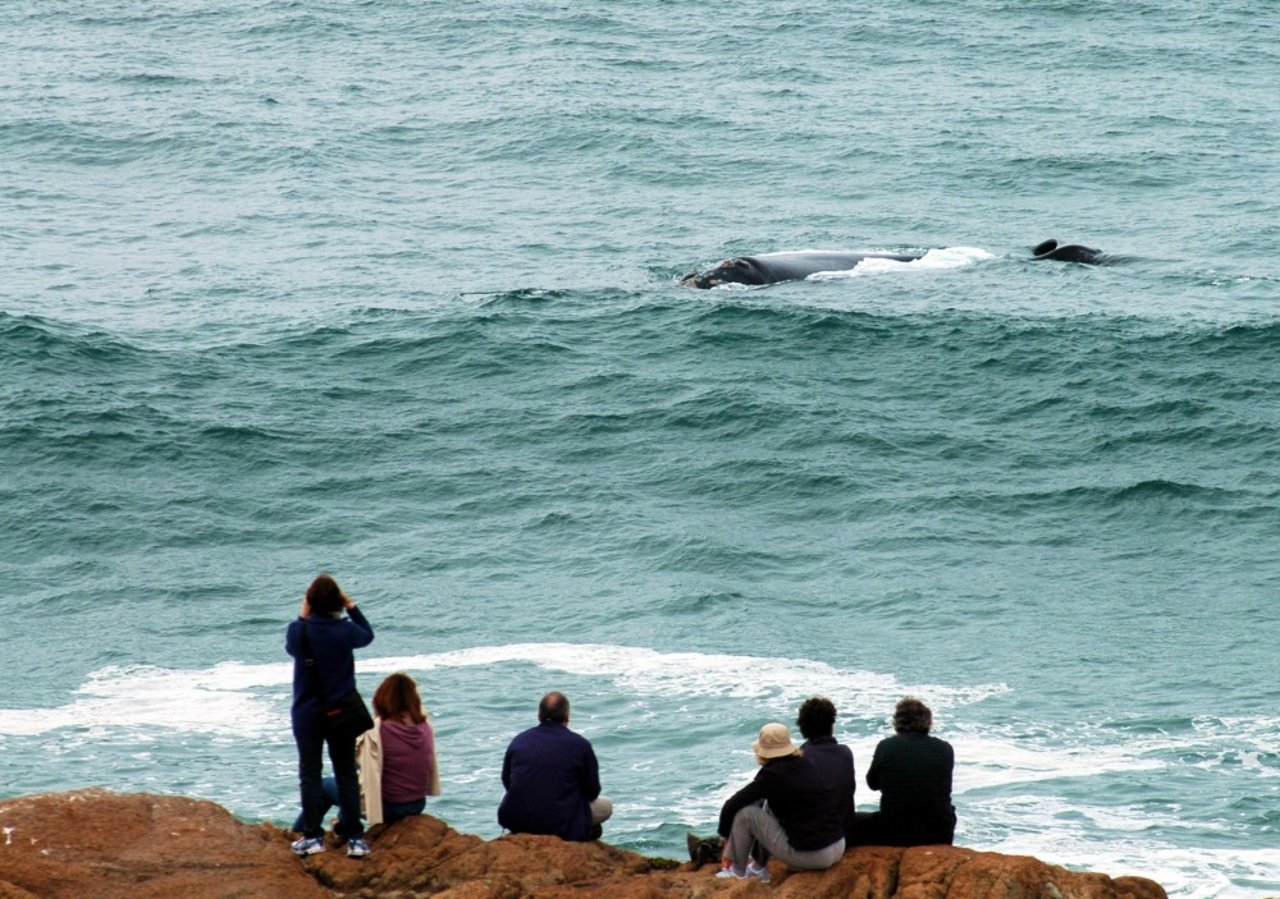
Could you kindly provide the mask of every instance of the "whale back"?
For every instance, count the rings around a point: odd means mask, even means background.
[[[818,251],[800,251],[765,254],[747,258],[752,260],[757,268],[771,274],[773,282],[788,280],[800,280],[820,272],[835,272],[851,270],[865,260],[871,258],[906,262],[919,259],[920,255],[899,254],[872,252]]]
[[[1058,240],[1050,238],[1037,245],[1033,250],[1033,257],[1038,260],[1046,259],[1096,265],[1106,263],[1109,258],[1106,254],[1097,249],[1077,244],[1061,245]]]

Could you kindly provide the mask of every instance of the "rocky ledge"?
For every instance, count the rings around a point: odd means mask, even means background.
[[[1074,872],[1033,859],[944,846],[910,848],[860,847],[847,853],[839,864],[825,872],[792,872],[776,861],[771,867],[771,883],[719,880],[711,868],[647,857],[599,843],[566,843],[551,837],[513,835],[488,841],[456,831],[431,816],[409,819],[372,836],[373,851],[367,859],[353,860],[336,850],[298,860],[288,849],[292,835],[270,824],[244,824],[216,804],[182,797],[85,790],[0,801],[0,899],[51,899],[92,896],[101,899],[330,899],[334,897],[476,899],[588,899],[638,899],[771,896],[804,899],[855,897],[859,899],[978,899],[982,897],[1053,899],[1166,899],[1161,886],[1145,878]]]

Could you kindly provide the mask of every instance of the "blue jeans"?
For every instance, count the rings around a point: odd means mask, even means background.
[[[334,797],[341,809],[339,826],[334,830],[340,837],[351,838],[363,835],[363,826],[360,816],[360,798],[354,737],[327,737],[314,730],[295,727],[294,734],[299,756],[299,778],[302,808],[302,815],[295,829],[307,837],[323,836],[323,816],[334,803],[326,794],[323,782],[323,749],[327,742],[334,775]]]
[[[426,801],[425,797],[416,801],[401,803],[383,802],[384,823],[389,825],[404,818],[421,814],[425,808]],[[322,781],[322,787],[327,803],[322,812],[321,817],[328,812],[329,808],[339,804],[337,781],[332,777],[325,777]],[[300,813],[292,829],[296,832],[302,833],[304,826],[303,815]],[[344,829],[345,820],[340,811],[339,816],[339,828]]]
[[[323,777],[322,782],[322,789],[326,801],[321,812],[322,829],[324,815],[335,805],[339,805],[339,798],[336,777]],[[300,811],[292,827],[293,832],[304,833],[305,827],[304,814]]]

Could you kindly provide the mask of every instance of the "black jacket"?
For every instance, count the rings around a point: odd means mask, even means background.
[[[951,796],[954,753],[949,743],[926,734],[912,732],[895,735],[880,742],[866,776],[868,786],[881,791],[879,837],[886,845],[914,845],[949,844],[953,841],[956,818]]]
[[[836,810],[835,799],[815,766],[801,755],[792,755],[770,760],[761,766],[752,782],[728,799],[721,810],[718,830],[721,836],[729,838],[734,817],[742,808],[767,799],[769,809],[783,827],[791,847],[802,852],[825,848],[844,836]]]
[[[801,746],[805,756],[817,769],[835,799],[837,815],[841,823],[848,844],[853,846],[856,779],[854,760],[851,748],[837,742],[833,736],[812,738]]]

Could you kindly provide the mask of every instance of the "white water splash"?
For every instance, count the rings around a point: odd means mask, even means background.
[[[833,281],[879,273],[933,271],[960,268],[981,260],[995,258],[993,254],[980,248],[970,247],[949,247],[928,250],[920,259],[905,261],[873,257],[865,259],[851,269],[843,271],[819,272],[811,275],[805,280],[816,281]]]

